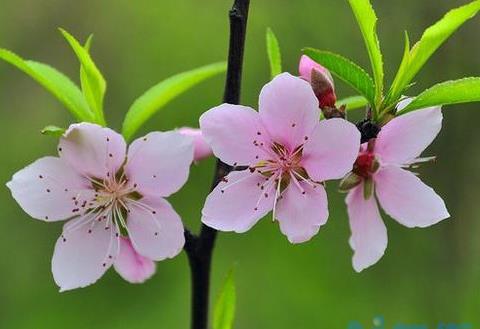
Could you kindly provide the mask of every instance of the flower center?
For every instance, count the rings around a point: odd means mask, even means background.
[[[290,151],[285,145],[276,142],[271,145],[269,155],[270,153],[270,159],[259,161],[256,165],[249,167],[252,172],[257,171],[268,178],[273,177],[280,186],[282,190],[287,186],[292,178],[303,180],[307,180],[308,178],[305,169],[301,166],[301,162],[303,149],[303,144]]]

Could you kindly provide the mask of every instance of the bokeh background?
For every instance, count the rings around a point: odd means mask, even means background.
[[[386,256],[375,266],[358,275],[351,267],[351,251],[347,242],[350,234],[342,194],[335,193],[336,183],[329,184],[330,221],[311,242],[293,246],[280,234],[277,224],[266,218],[246,234],[220,234],[214,258],[213,295],[217,293],[225,275],[233,263],[237,263],[236,279],[238,291],[236,328],[347,328],[350,321],[358,321],[366,328],[373,328],[373,317],[383,316],[387,328],[397,324],[423,324],[435,329],[438,323],[470,323],[474,329],[480,326],[480,191],[480,128],[480,108],[479,104],[447,107],[442,132],[427,153],[438,155],[438,163],[425,165],[421,172],[423,179],[445,198],[453,218],[428,229],[406,229],[385,216],[389,234],[389,245]],[[40,157],[55,153],[56,139],[40,135],[40,129],[49,124],[68,126],[72,118],[53,97],[20,72],[4,63],[0,63],[0,323],[1,329],[32,328],[188,328],[190,312],[189,298],[190,284],[186,255],[159,264],[156,276],[143,285],[128,285],[112,270],[96,284],[87,288],[59,294],[50,273],[51,254],[62,224],[48,224],[30,219],[13,200],[4,184],[14,172]],[[95,34],[92,54],[108,81],[106,109],[110,126],[119,129],[124,114],[133,100],[149,87],[174,73],[225,59],[228,41],[228,10],[232,1],[224,0],[131,1],[125,0],[0,0],[0,45],[28,58],[52,64],[78,81],[78,62],[56,29],[63,26],[83,41],[90,32]],[[255,106],[260,88],[270,78],[264,40],[266,26],[272,27],[280,40],[285,70],[295,73],[301,47],[310,46],[342,53],[368,68],[368,60],[359,31],[346,0],[252,0],[247,40],[242,103]],[[447,11],[466,2],[454,0],[375,0],[374,5],[380,18],[379,31],[389,82],[397,67],[403,50],[403,32],[408,29],[412,40],[418,40],[423,30]],[[412,95],[439,81],[480,74],[479,16],[465,25],[433,58],[418,76]],[[197,87],[166,107],[141,131],[168,130],[185,125],[196,126],[199,114],[222,101],[224,77],[220,76]],[[183,190],[171,199],[187,226],[199,227],[199,214],[211,180],[214,161],[210,160],[193,167],[190,180]],[[353,91],[338,81],[338,95],[349,96]],[[360,112],[351,119],[361,118]]]

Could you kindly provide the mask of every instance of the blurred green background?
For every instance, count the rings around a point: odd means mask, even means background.
[[[446,108],[443,130],[427,153],[438,155],[438,163],[425,165],[421,171],[424,180],[446,199],[452,218],[429,229],[406,229],[385,216],[389,234],[389,245],[386,255],[377,265],[357,275],[351,267],[351,251],[348,245],[349,229],[342,195],[335,193],[335,184],[329,184],[330,221],[311,242],[293,246],[280,234],[277,224],[266,218],[246,234],[220,234],[214,259],[213,292],[214,297],[228,269],[236,261],[238,297],[236,328],[346,328],[353,319],[371,329],[374,316],[383,315],[388,329],[397,323],[426,325],[435,329],[438,323],[471,323],[473,328],[480,326],[480,202],[479,104]],[[156,277],[142,285],[129,285],[111,270],[96,285],[60,295],[50,273],[51,254],[62,224],[48,224],[30,219],[13,200],[4,184],[14,172],[40,157],[55,153],[56,139],[40,135],[39,130],[50,123],[66,127],[72,120],[59,103],[22,73],[4,63],[0,63],[0,116],[2,140],[0,162],[0,328],[175,328],[188,328],[190,313],[189,297],[190,287],[188,267],[185,255],[158,264]],[[95,33],[92,54],[108,81],[106,108],[110,125],[118,130],[124,113],[133,100],[150,86],[174,73],[225,59],[228,41],[228,10],[232,1],[224,0],[131,1],[125,0],[0,0],[0,46],[10,49],[25,57],[52,64],[78,81],[78,62],[55,28],[64,27],[82,40],[90,33]],[[269,78],[264,39],[267,25],[274,29],[281,43],[285,69],[295,73],[301,47],[310,46],[340,52],[368,68],[368,60],[359,31],[346,0],[252,0],[247,40],[242,103],[256,106],[259,89]],[[447,11],[466,2],[454,0],[373,0],[379,19],[379,31],[389,82],[397,67],[403,50],[403,30],[408,29],[412,40],[417,40],[423,30]],[[480,74],[479,16],[468,23],[437,53],[417,78],[412,94],[439,81]],[[221,102],[224,78],[218,77],[204,83],[171,104],[153,119],[142,131],[167,130],[185,125],[196,126],[199,114]],[[170,199],[189,227],[198,227],[200,210],[210,183],[214,162],[210,160],[192,168],[190,180],[183,190]],[[338,96],[349,96],[353,91],[338,82]],[[360,112],[351,119],[360,119]]]

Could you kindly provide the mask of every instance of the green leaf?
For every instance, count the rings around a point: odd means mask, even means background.
[[[76,120],[81,121],[93,122],[94,118],[93,114],[90,110],[86,101],[77,85],[70,80],[67,76],[50,66],[37,62],[26,60],[23,59],[11,51],[4,49],[0,49],[0,59],[1,59],[14,66],[28,75],[35,80],[58,99],[71,113],[75,118]]]
[[[368,101],[365,97],[361,96],[352,96],[337,101],[336,103],[336,107],[345,106],[347,111],[356,109],[364,107],[368,105]]]
[[[326,51],[322,51],[311,48],[307,48],[303,50],[306,55],[329,70],[338,77],[351,86],[368,100],[370,104],[375,105],[375,89],[373,80],[361,67],[349,60],[337,54]]]
[[[474,102],[480,102],[480,77],[470,77],[457,80],[448,81],[437,84],[426,90],[416,97],[414,99],[410,104],[398,113],[399,115],[416,110],[434,106],[456,104]]]
[[[103,102],[106,89],[106,81],[92,59],[87,49],[82,46],[73,36],[61,28],[60,31],[72,48],[79,60],[81,65],[81,75],[80,73],[82,91],[90,107],[94,112],[99,124],[105,125],[105,121],[103,109]],[[87,47],[90,47],[90,41],[87,41]]]
[[[49,136],[57,137],[58,138],[60,137],[65,133],[65,129],[52,125],[50,125],[45,127],[41,130],[41,134]]]
[[[236,296],[236,292],[234,274],[234,269],[232,268],[229,272],[222,287],[219,295],[216,301],[214,309],[213,318],[213,329],[232,329],[234,321],[235,314]]]
[[[175,75],[159,83],[148,90],[134,102],[128,111],[124,120],[122,132],[125,138],[129,140],[144,123],[158,111],[179,95],[205,80],[221,73],[225,72],[227,66],[225,62],[221,62],[208,65],[186,72]]]
[[[270,28],[267,28],[266,38],[267,52],[270,66],[271,76],[272,79],[277,75],[282,72],[281,55],[279,44],[278,40],[273,32]]]
[[[373,72],[375,83],[375,95],[376,105],[379,106],[382,101],[383,95],[383,85],[384,75],[382,55],[378,38],[376,31],[377,17],[369,0],[348,0],[353,11],[363,36],[369,56]]]
[[[421,38],[404,57],[390,90],[388,100],[389,104],[395,103],[400,97],[412,80],[433,54],[458,28],[468,20],[476,15],[480,8],[480,0],[478,0],[450,11],[440,20],[425,31]]]

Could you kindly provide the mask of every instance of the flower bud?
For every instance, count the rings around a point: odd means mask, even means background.
[[[336,96],[334,88],[334,83],[333,78],[329,71],[325,68],[311,59],[310,57],[303,55],[300,60],[299,69],[300,77],[309,82],[312,86],[313,90],[319,101],[320,107],[321,109],[328,108],[335,108]]]
[[[213,154],[212,150],[205,140],[200,129],[198,129],[187,127],[178,128],[178,132],[184,135],[188,136],[193,137],[194,143],[194,161],[197,162],[206,158],[207,158]]]

